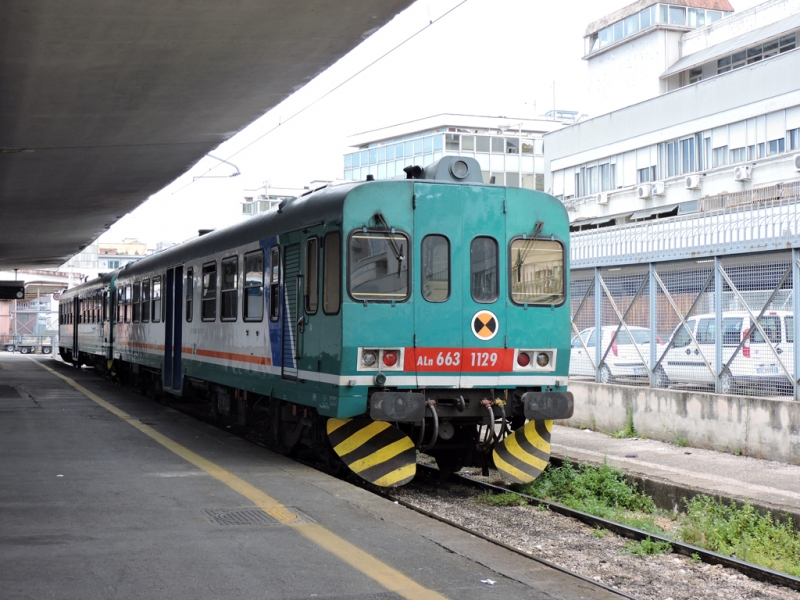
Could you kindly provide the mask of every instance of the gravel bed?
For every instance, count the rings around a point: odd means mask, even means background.
[[[414,480],[411,484],[393,491],[393,495],[413,505],[567,569],[644,600],[715,599],[800,599],[800,592],[760,582],[720,565],[709,565],[675,554],[642,557],[625,553],[626,539],[604,530],[597,530],[579,521],[536,507],[492,507],[474,501],[481,491],[457,483],[444,481],[438,482]],[[494,476],[489,481],[497,481],[500,477]]]

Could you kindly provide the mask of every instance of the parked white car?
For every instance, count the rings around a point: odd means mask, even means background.
[[[735,357],[728,370],[720,376],[721,393],[730,393],[741,387],[750,387],[762,391],[768,389],[791,390],[792,384],[779,361],[793,377],[794,354],[793,314],[787,311],[769,311],[762,316],[760,323],[769,341],[756,329]],[[686,322],[698,343],[693,342],[686,328],[678,324],[670,339],[674,341],[662,363],[669,380],[676,383],[708,385],[714,385],[714,374],[717,370],[715,343],[715,314],[703,314],[691,317]],[[722,313],[722,356],[723,364],[728,362],[739,344],[751,327],[752,321],[747,311],[727,311]]]
[[[607,384],[617,379],[645,379],[649,377],[650,352],[650,329],[630,325],[627,330],[612,325],[602,327],[601,357],[609,350],[599,372],[599,381]],[[587,328],[571,340],[570,375],[595,377],[595,356],[597,340],[595,328]],[[656,374],[656,383],[660,388],[663,384],[664,372],[660,368]],[[664,345],[657,337],[658,350],[657,356],[661,355]]]

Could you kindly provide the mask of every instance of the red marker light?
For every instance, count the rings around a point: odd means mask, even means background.
[[[385,366],[390,367],[394,366],[397,362],[398,358],[396,353],[393,351],[386,351],[383,355],[383,362]]]
[[[530,363],[530,355],[524,352],[520,352],[517,357],[517,362],[519,366],[524,367],[528,366]]]

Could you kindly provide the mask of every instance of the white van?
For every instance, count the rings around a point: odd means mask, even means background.
[[[721,393],[731,393],[742,387],[754,388],[758,391],[775,390],[786,392],[792,389],[792,384],[778,360],[792,376],[794,359],[793,314],[787,311],[768,311],[762,317],[760,323],[769,341],[765,340],[760,331],[756,329],[742,347],[728,369],[721,377]],[[695,345],[685,327],[678,324],[670,339],[674,341],[663,361],[662,365],[670,382],[713,386],[716,367],[715,334],[715,314],[694,315],[686,323],[697,341]],[[753,323],[747,311],[727,311],[722,313],[722,325],[723,363],[727,363]]]
[[[600,368],[599,379],[601,383],[608,383],[618,379],[645,379],[649,378],[650,346],[650,329],[630,325],[627,331],[622,327],[612,341],[617,326],[602,326],[602,346],[601,358],[608,348],[605,361]],[[595,328],[589,328],[580,332],[580,336],[572,338],[569,375],[594,377],[595,373],[596,339]],[[658,337],[657,357],[663,352],[664,345]]]

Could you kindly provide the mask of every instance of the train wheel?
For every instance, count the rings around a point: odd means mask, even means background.
[[[326,427],[329,441],[334,451],[354,473],[373,484],[383,487],[396,487],[409,482],[416,475],[416,452],[414,442],[400,430],[389,423],[365,418],[353,419],[343,419],[329,418]]]
[[[537,420],[527,422],[524,426],[516,430],[505,438],[502,443],[496,446],[493,451],[494,464],[507,478],[517,483],[528,483],[536,479],[547,466],[550,456],[550,443],[553,420]]]

